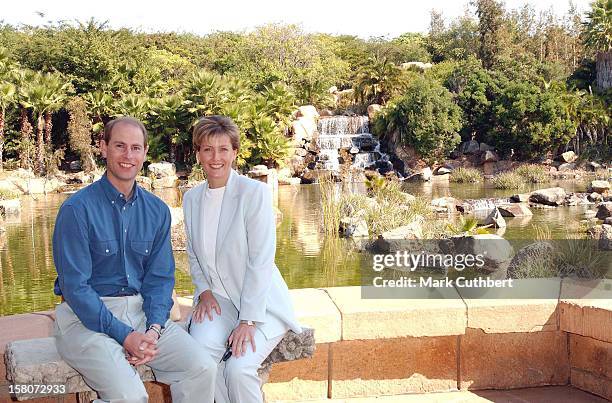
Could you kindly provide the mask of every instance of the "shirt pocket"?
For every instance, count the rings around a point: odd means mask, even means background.
[[[101,241],[93,242],[91,248],[92,252],[96,254],[101,256],[105,256],[109,257],[117,254],[119,248],[117,240],[110,240],[106,241]]]
[[[137,254],[142,256],[145,257],[149,256],[151,253],[152,241],[131,241],[130,246],[131,244],[131,249]]]

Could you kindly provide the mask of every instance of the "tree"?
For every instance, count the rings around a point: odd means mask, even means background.
[[[0,171],[3,171],[3,156],[5,140],[5,125],[6,109],[16,103],[16,86],[11,82],[17,66],[10,58],[8,51],[4,48],[0,48]]]
[[[402,83],[402,75],[403,71],[385,58],[379,59],[374,57],[369,59],[367,64],[361,68],[356,78],[354,86],[356,99],[360,102],[365,105],[373,103],[383,104],[394,95],[394,91],[398,90]]]
[[[451,152],[461,140],[458,133],[461,128],[461,110],[453,101],[451,93],[439,83],[420,77],[410,83],[404,96],[391,101],[383,113],[379,114],[375,123],[375,133],[384,136],[397,131],[403,144],[413,147],[420,156],[431,161],[441,159]]]
[[[587,12],[582,34],[585,45],[596,52],[606,52],[612,50],[612,0],[596,0],[591,3],[591,10]]]
[[[87,104],[81,97],[73,97],[67,104],[66,108],[69,114],[69,120],[67,129],[69,138],[69,147],[79,155],[82,167],[85,172],[90,172],[96,169],[96,164],[94,159],[94,155],[96,151],[96,147],[92,146],[92,124],[87,114]]]
[[[476,13],[479,19],[478,25],[480,37],[479,56],[485,68],[490,69],[495,66],[500,49],[503,45],[501,39],[500,32],[502,27],[504,11],[502,3],[495,0],[475,0],[473,4],[476,6]]]

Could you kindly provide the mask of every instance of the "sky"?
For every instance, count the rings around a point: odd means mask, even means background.
[[[126,27],[147,32],[168,31],[193,33],[201,35],[216,31],[249,31],[256,27],[269,23],[298,24],[306,31],[333,34],[347,34],[367,38],[377,36],[392,38],[406,32],[427,32],[431,9],[441,10],[447,21],[464,14],[469,0],[421,0],[413,1],[391,0],[311,0],[307,1],[275,0],[254,0],[248,1],[226,0],[195,0],[150,0],[146,1],[116,0],[81,1],[55,0],[36,0],[6,1],[0,8],[0,21],[13,24],[43,25],[49,21],[86,21],[93,17],[99,21],[107,21],[112,28]],[[558,15],[566,14],[569,6],[569,0],[505,0],[506,9],[514,9],[529,4],[539,11],[551,8]],[[582,13],[589,9],[590,0],[573,0]]]

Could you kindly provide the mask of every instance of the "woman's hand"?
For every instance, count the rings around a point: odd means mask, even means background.
[[[246,324],[241,322],[232,332],[228,340],[232,348],[232,355],[237,358],[245,354],[249,343],[254,353],[256,351],[256,347],[254,338],[255,332],[255,326]]]
[[[213,310],[216,311],[217,315],[221,315],[221,310],[219,305],[211,290],[206,290],[199,295],[199,301],[194,310],[193,316],[193,320],[197,323],[202,322],[205,316],[209,316],[208,317],[211,322],[213,318],[212,314]]]

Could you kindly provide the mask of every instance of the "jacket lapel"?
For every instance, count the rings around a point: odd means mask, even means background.
[[[192,215],[194,218],[192,222],[192,228],[196,229],[198,230],[193,231],[193,248],[197,250],[196,256],[203,256],[204,250],[202,249],[203,245],[203,237],[204,229],[206,225],[203,212],[204,200],[208,187],[208,183],[204,182],[201,188],[201,192],[194,206],[192,206]]]
[[[238,174],[233,170],[232,170],[228,179],[224,193],[221,209],[217,233],[215,255],[217,263],[218,261],[219,253],[221,246],[229,231],[232,220],[236,212],[238,192]]]

